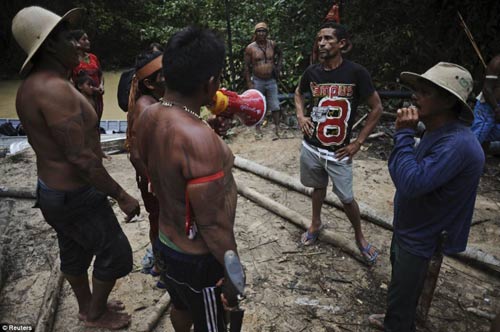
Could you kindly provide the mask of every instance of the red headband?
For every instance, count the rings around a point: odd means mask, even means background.
[[[162,68],[162,59],[163,55],[160,55],[154,59],[150,62],[148,63],[140,69],[136,71],[136,76],[139,81],[149,76],[157,71]]]

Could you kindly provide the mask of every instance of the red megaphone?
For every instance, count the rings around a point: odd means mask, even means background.
[[[237,93],[224,89],[219,89],[214,96],[213,104],[209,108],[210,112],[215,115],[219,115],[225,112],[236,115],[246,126],[252,126],[261,122],[266,114],[266,100],[260,91],[254,89],[250,89],[239,95]]]

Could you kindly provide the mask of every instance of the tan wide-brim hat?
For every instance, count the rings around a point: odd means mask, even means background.
[[[473,112],[467,103],[467,99],[473,88],[473,80],[471,75],[468,70],[456,64],[444,62],[440,62],[421,75],[411,72],[401,72],[400,77],[402,82],[407,84],[411,87],[415,87],[417,80],[422,79],[432,83],[454,95],[459,100],[462,107],[462,110],[460,114],[460,119],[465,122],[471,124],[474,118]]]
[[[76,8],[69,11],[61,17],[50,11],[44,8],[36,6],[33,6],[24,8],[17,13],[12,22],[12,32],[15,39],[22,49],[27,53],[27,57],[19,72],[22,78],[31,70],[32,66],[31,60],[32,58],[49,35],[61,22],[68,22],[72,26],[76,26],[84,13],[84,9],[80,8]]]

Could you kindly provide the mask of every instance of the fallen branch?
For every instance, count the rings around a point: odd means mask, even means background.
[[[385,112],[382,112],[382,116],[390,117],[391,118],[395,119],[397,118],[397,114],[395,113],[387,112],[383,111]]]
[[[249,199],[266,209],[290,221],[301,228],[305,229],[309,226],[310,220],[297,212],[290,209],[278,203],[254,190],[249,188],[239,181],[237,184],[238,192],[239,193]],[[323,229],[319,236],[321,240],[332,244],[335,246],[340,248],[345,252],[366,265],[366,262],[361,255],[359,250],[356,246],[353,241],[350,241],[342,237],[327,229]]]
[[[485,318],[491,321],[492,320],[495,318],[495,314],[488,312],[472,307],[468,307],[464,309],[466,310],[465,311],[476,315],[477,316],[483,318]]]
[[[485,219],[475,220],[472,221],[471,226],[473,226],[481,224],[487,222],[492,221],[492,219],[488,218]]]
[[[371,139],[381,137],[386,135],[386,133],[384,132],[375,132],[377,133],[370,134],[368,137],[368,139]]]
[[[14,189],[2,186],[1,188],[0,186],[0,197],[19,198],[35,199],[36,197],[36,193],[31,189],[24,188],[20,188]]]
[[[272,243],[277,242],[277,240],[275,239],[271,240],[270,240],[263,243],[260,243],[256,245],[249,248],[247,249],[249,250],[253,250],[259,247]]]
[[[363,115],[353,126],[351,130],[353,130],[367,117],[369,113],[367,113]]]
[[[138,330],[141,332],[148,332],[152,331],[165,311],[166,311],[169,306],[170,302],[170,298],[168,292],[164,292],[166,293],[161,297],[152,310],[151,314],[147,318],[142,326],[140,326]]]
[[[60,260],[58,257],[54,262],[47,286],[45,292],[44,297],[38,317],[36,326],[35,331],[40,332],[48,332],[52,331],[54,319],[56,313],[59,300],[59,295],[64,279],[62,272],[60,270]]]
[[[312,188],[308,188],[302,185],[297,178],[269,168],[249,160],[236,156],[234,164],[237,168],[247,171],[279,184],[295,191],[311,196],[312,192]],[[467,247],[465,252],[451,256],[463,261],[471,262],[478,266],[496,275],[500,275],[500,260],[496,257],[477,248]],[[358,202],[360,213],[362,218],[368,221],[384,228],[392,231],[392,223],[377,214],[372,208],[361,202]],[[325,199],[326,203],[343,210],[343,206],[335,195],[328,193]]]

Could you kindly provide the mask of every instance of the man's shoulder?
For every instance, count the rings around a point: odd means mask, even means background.
[[[310,64],[305,70],[304,73],[309,72],[315,72],[322,71],[321,64],[317,63],[312,63],[314,64]]]
[[[247,45],[246,49],[251,49],[256,47],[257,45],[256,41],[255,41],[251,42],[251,43]]]
[[[42,99],[46,97],[53,99],[61,97],[67,89],[71,83],[67,80],[51,72],[40,71],[31,74],[24,80],[23,84],[19,89],[23,89],[23,93],[28,93],[38,99]]]
[[[367,71],[366,67],[358,63],[351,60],[345,59],[343,60],[346,66],[353,69],[354,70],[358,71],[359,70]]]
[[[139,111],[143,110],[148,107],[158,102],[153,96],[149,95],[143,95],[141,96],[140,96],[136,103],[136,110],[140,110]]]

